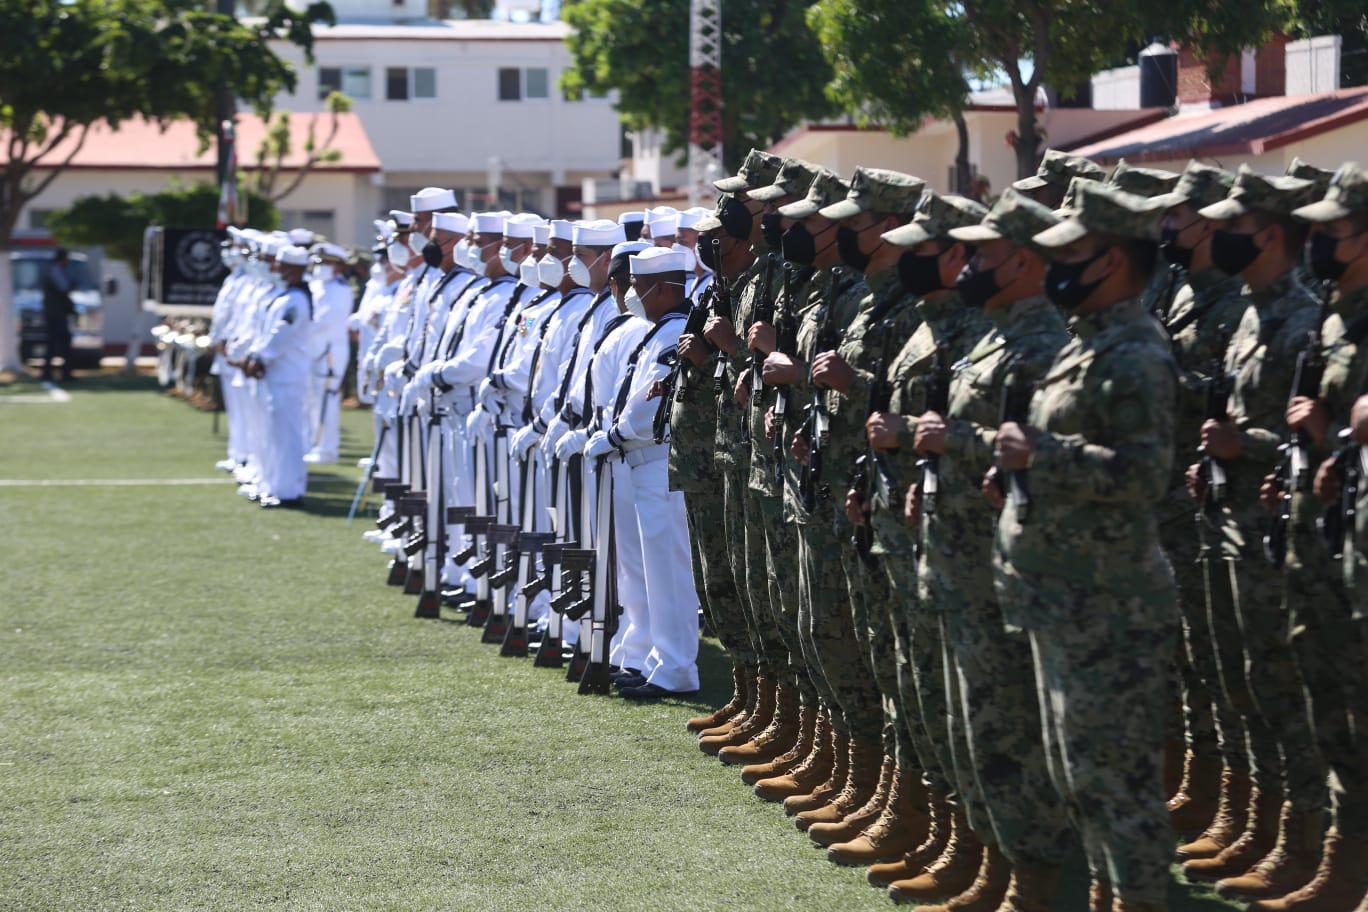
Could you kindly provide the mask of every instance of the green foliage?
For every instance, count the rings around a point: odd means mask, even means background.
[[[291,155],[294,145],[291,129],[291,119],[288,112],[279,112],[269,121],[256,151],[256,168],[253,178],[253,187],[258,194],[277,203],[295,191],[317,164],[338,162],[342,159],[341,151],[331,145],[340,127],[340,115],[351,110],[352,100],[341,91],[332,91],[325,100],[326,115],[315,114],[309,118],[303,144],[304,159],[302,165],[294,170],[293,177],[282,187],[277,186],[285,160]],[[318,135],[318,123],[321,116],[327,116],[329,129],[321,141]]]
[[[573,97],[586,91],[619,92],[618,109],[628,129],[659,128],[665,131],[667,151],[681,152],[687,147],[690,98],[689,0],[580,0],[566,5],[562,16],[575,30],[569,41],[573,66],[563,75],[562,88]],[[728,163],[737,164],[752,146],[769,146],[799,121],[829,116],[834,110],[823,91],[832,74],[805,16],[813,0],[738,0],[724,4],[722,15],[722,79],[724,150]]]
[[[102,246],[110,257],[124,261],[137,273],[141,263],[144,229],[150,225],[181,227],[213,225],[216,219],[219,197],[218,188],[206,182],[185,186],[174,186],[151,194],[135,193],[127,197],[116,195],[79,197],[70,207],[49,214],[48,224],[57,240],[69,246]],[[269,230],[278,227],[279,213],[272,202],[249,190],[242,194],[248,215],[246,226]]]

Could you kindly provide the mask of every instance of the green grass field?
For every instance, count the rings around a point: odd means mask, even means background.
[[[754,798],[732,770],[698,753],[682,721],[726,698],[727,665],[712,640],[703,647],[705,689],[697,702],[634,706],[612,698],[580,698],[558,673],[502,658],[461,623],[413,620],[413,600],[384,585],[382,557],[344,517],[357,471],[348,464],[313,474],[308,511],[263,511],[234,496],[231,483],[158,487],[158,479],[213,479],[223,440],[211,434],[211,418],[157,392],[146,379],[89,378],[74,386],[69,404],[6,404],[0,399],[0,683],[0,910],[202,909],[451,910],[854,910],[890,908],[884,893],[865,885],[862,870],[834,867],[777,809]],[[369,446],[369,415],[347,412],[343,431],[350,464]],[[1209,894],[1174,884],[1175,910],[1225,910]],[[11,485],[17,480],[148,480],[148,485]],[[1084,909],[1084,877],[1076,871],[1058,909]]]

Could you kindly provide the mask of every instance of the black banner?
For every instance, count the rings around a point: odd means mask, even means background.
[[[155,299],[159,304],[170,305],[211,307],[214,303],[219,289],[228,272],[221,260],[220,244],[227,236],[226,231],[214,229],[163,228],[159,232],[159,282]]]

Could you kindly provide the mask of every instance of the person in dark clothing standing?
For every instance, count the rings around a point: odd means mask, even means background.
[[[55,356],[63,358],[62,377],[63,382],[71,380],[71,332],[69,319],[75,312],[75,306],[70,295],[72,284],[68,269],[68,252],[58,247],[51,264],[42,277],[43,311],[45,330],[45,356],[42,379],[48,381],[52,379],[52,367]]]

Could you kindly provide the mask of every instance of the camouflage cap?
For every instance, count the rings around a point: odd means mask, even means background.
[[[1166,170],[1132,166],[1121,158],[1106,182],[1109,186],[1113,186],[1126,192],[1148,198],[1156,197],[1171,191],[1180,179],[1180,175]]]
[[[825,207],[845,198],[849,190],[850,184],[832,172],[824,168],[819,168],[808,189],[804,199],[780,207],[777,211],[783,217],[793,219],[803,219],[815,214]]]
[[[783,162],[782,158],[757,149],[752,149],[747,155],[736,176],[722,179],[714,182],[715,189],[725,193],[740,193],[772,184]]]
[[[1105,170],[1088,159],[1055,150],[1047,150],[1035,175],[1015,181],[1011,186],[1019,191],[1033,191],[1052,185],[1066,188],[1074,177],[1081,177],[1088,180],[1101,181],[1107,176]]]
[[[978,225],[988,212],[988,208],[975,201],[958,195],[942,195],[927,189],[918,205],[916,214],[912,222],[881,234],[883,240],[896,246],[913,247],[927,240],[938,238],[946,238],[953,229]]]
[[[726,203],[730,200],[735,198],[735,194],[723,192],[718,198],[712,213],[702,218],[694,225],[694,229],[700,233],[714,230],[721,227],[720,215]]]
[[[1039,246],[1048,250],[1064,247],[1089,234],[1103,234],[1141,240],[1158,240],[1161,220],[1166,209],[1150,199],[1096,182],[1087,182],[1078,188],[1074,201],[1065,218],[1056,225],[1036,235],[1034,239]]]
[[[1289,176],[1311,181],[1316,185],[1316,195],[1321,195],[1326,191],[1335,172],[1307,163],[1299,157],[1294,157],[1285,172],[1285,176]]]
[[[1167,208],[1183,204],[1190,204],[1199,208],[1219,202],[1227,197],[1235,179],[1233,172],[1191,159],[1171,191],[1154,197],[1155,201]]]
[[[856,167],[846,198],[822,209],[820,214],[829,219],[838,220],[852,217],[866,211],[887,214],[913,215],[925,187],[925,181],[919,178],[891,170]]]
[[[1227,220],[1255,210],[1277,215],[1288,215],[1294,210],[1313,201],[1315,196],[1315,185],[1310,181],[1294,177],[1262,175],[1250,169],[1248,165],[1241,165],[1229,195],[1223,200],[1201,209],[1198,214],[1213,220]]]
[[[772,185],[751,190],[747,195],[749,199],[766,202],[787,196],[802,198],[806,193],[819,166],[797,159],[785,159]]]
[[[1368,174],[1355,162],[1346,162],[1334,174],[1323,199],[1294,210],[1292,214],[1299,219],[1315,222],[1327,222],[1357,214],[1368,212]]]
[[[1033,239],[1038,234],[1058,224],[1060,220],[1050,209],[1010,187],[995,203],[979,224],[952,229],[947,234],[951,238],[971,244],[975,244],[996,239],[1006,239],[1019,246],[1039,249]]]

